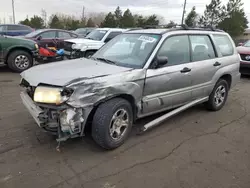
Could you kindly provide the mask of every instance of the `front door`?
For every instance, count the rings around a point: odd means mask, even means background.
[[[191,84],[191,75],[192,71],[190,67],[190,49],[189,40],[187,35],[180,35],[176,36],[172,36],[166,39],[163,43],[156,56],[164,56],[168,57],[168,62],[165,66],[156,68],[152,68],[147,70],[144,92],[143,97],[143,115],[149,114],[173,108],[182,105],[191,101],[191,92],[190,88]]]

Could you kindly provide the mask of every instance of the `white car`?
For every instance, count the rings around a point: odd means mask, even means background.
[[[99,28],[94,30],[90,33],[84,38],[80,38],[65,40],[65,54],[69,59],[73,59],[83,57],[90,57],[100,48],[106,43],[118,35],[128,30],[129,29],[111,28]]]

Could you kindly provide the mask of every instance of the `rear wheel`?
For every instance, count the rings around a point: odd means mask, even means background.
[[[7,60],[8,67],[12,70],[19,73],[30,68],[33,64],[33,59],[31,55],[27,52],[22,50],[16,50],[12,52],[11,53]]]
[[[228,95],[229,88],[228,83],[226,80],[222,79],[220,79],[215,86],[212,92],[209,97],[209,101],[206,104],[207,109],[213,111],[217,111],[219,110],[225,105]]]
[[[128,137],[132,127],[133,121],[133,117],[132,108],[130,104],[127,100],[120,98],[115,98],[101,104],[96,111],[93,118],[92,127],[92,136],[95,142],[102,147],[106,149],[114,149],[122,145]]]

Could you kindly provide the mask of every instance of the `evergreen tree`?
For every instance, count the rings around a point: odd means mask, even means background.
[[[129,9],[127,9],[124,13],[122,18],[121,21],[121,26],[124,28],[134,27],[135,25],[134,17],[133,16]]]
[[[195,5],[187,16],[185,20],[185,24],[190,27],[194,27],[197,26],[198,16],[197,12],[196,14],[196,10]]]

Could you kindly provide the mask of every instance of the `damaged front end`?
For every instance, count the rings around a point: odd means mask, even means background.
[[[84,129],[88,115],[89,111],[87,109],[86,111],[81,108],[76,108],[67,104],[66,102],[72,92],[66,89],[57,88],[60,92],[61,98],[59,102],[56,97],[55,88],[47,86],[42,86],[33,87],[28,84],[23,78],[20,85],[24,88],[20,95],[23,103],[30,113],[40,128],[41,126],[45,131],[57,136],[57,142],[65,141],[70,138],[74,138],[84,136]],[[44,100],[48,103],[43,103]],[[55,101],[55,103],[52,102]]]

